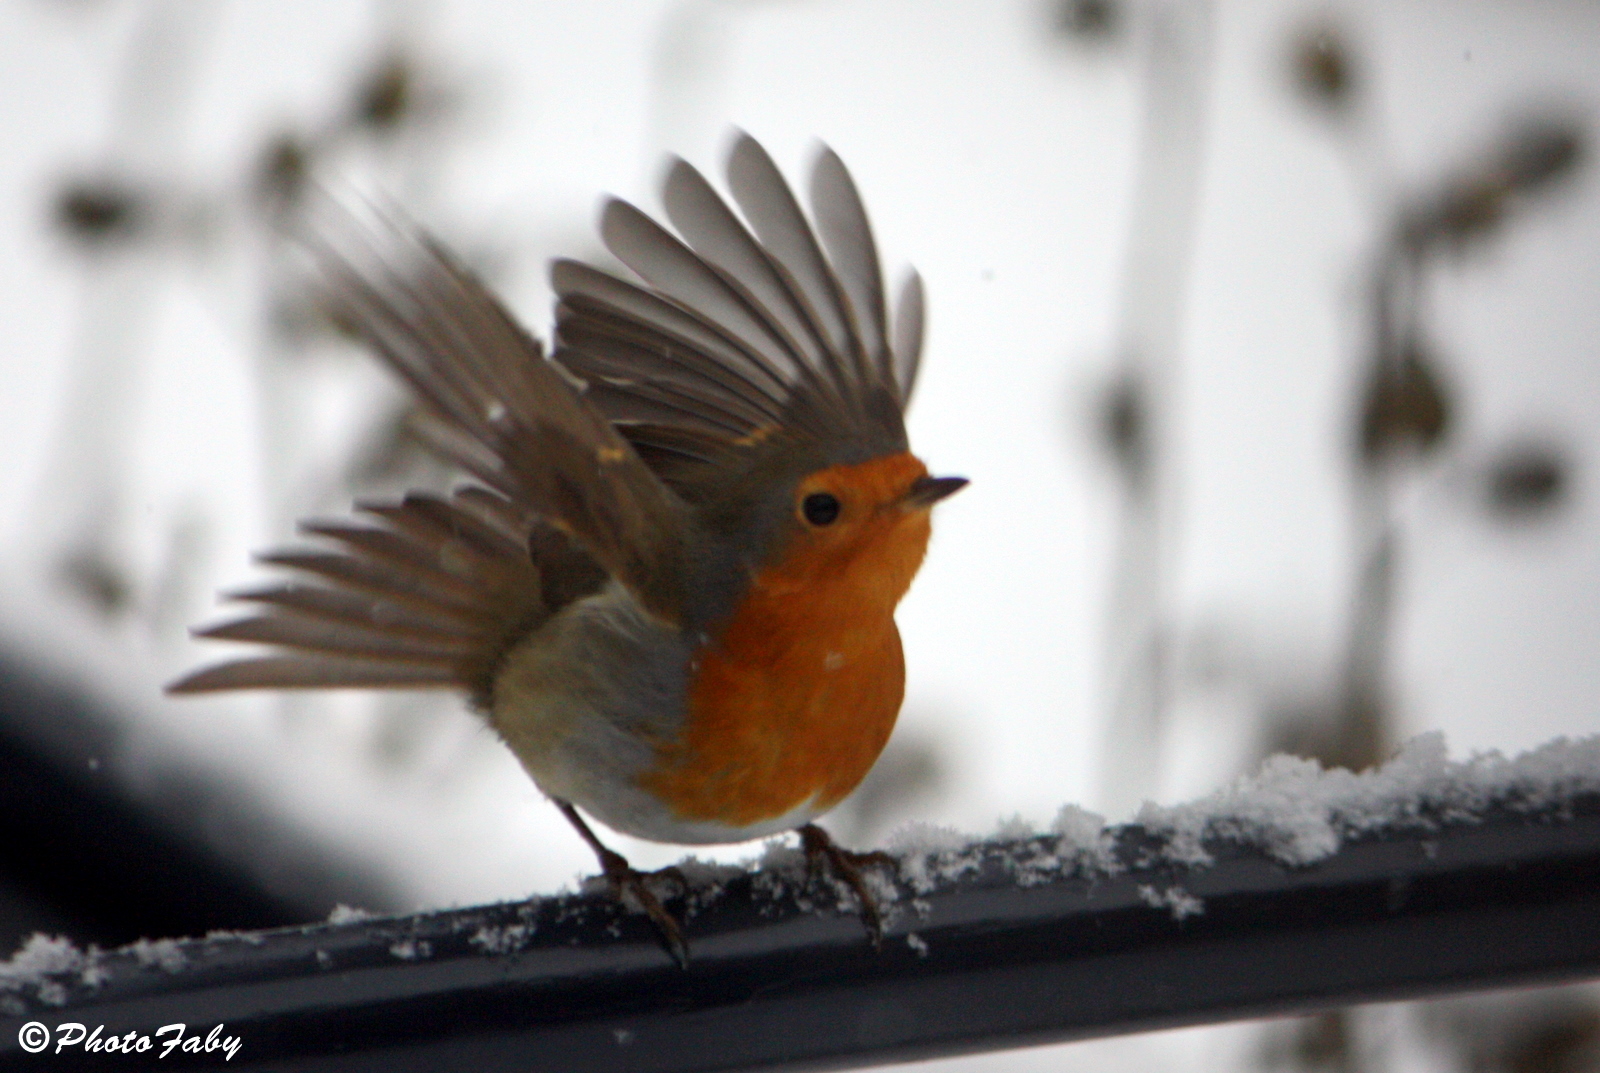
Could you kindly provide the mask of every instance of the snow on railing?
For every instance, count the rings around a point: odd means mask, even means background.
[[[238,1043],[229,1065],[292,1060],[297,1069],[342,1069],[355,1060],[477,1070],[610,1067],[650,1070],[858,1065],[1525,982],[1600,977],[1600,738],[1556,742],[1510,760],[1493,754],[1453,763],[1436,734],[1417,739],[1381,770],[1355,775],[1280,756],[1217,794],[1181,807],[1146,806],[1136,823],[1115,828],[1070,805],[1044,833],[1013,821],[988,840],[915,825],[893,840],[900,877],[879,884],[889,923],[881,949],[869,945],[843,891],[809,883],[799,852],[776,843],[746,867],[684,863],[692,893],[670,907],[687,915],[692,961],[683,971],[660,948],[648,921],[595,890],[519,903],[381,919],[341,907],[326,925],[143,942],[111,952],[37,935],[0,972],[0,1063],[20,1063],[26,1048],[147,1047]]]

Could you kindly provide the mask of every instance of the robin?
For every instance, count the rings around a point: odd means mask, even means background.
[[[921,280],[911,272],[890,320],[875,244],[857,189],[836,153],[823,149],[811,177],[812,227],[767,152],[743,134],[731,150],[726,177],[743,222],[693,166],[674,159],[663,187],[665,212],[681,239],[625,201],[608,200],[601,219],[604,242],[644,285],[565,259],[552,264],[557,323],[550,357],[475,276],[414,227],[344,221],[312,241],[334,315],[357,331],[417,395],[420,429],[437,453],[475,479],[447,496],[415,491],[398,502],[357,504],[364,518],[302,524],[331,546],[270,552],[261,558],[300,576],[231,594],[258,610],[196,634],[272,646],[275,651],[202,669],[170,685],[170,693],[262,688],[441,688],[462,690],[596,854],[618,898],[628,893],[647,911],[680,963],[688,956],[679,925],[629,862],[601,844],[582,814],[635,837],[670,843],[735,843],[797,829],[812,867],[828,867],[854,890],[875,942],[882,922],[860,870],[884,856],[846,852],[813,822],[858,786],[886,744],[904,696],[904,661],[893,612],[925,558],[932,506],[968,483],[961,477],[934,477],[909,450],[902,416],[916,378],[924,323]]]

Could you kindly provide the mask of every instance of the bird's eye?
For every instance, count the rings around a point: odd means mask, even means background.
[[[807,522],[815,526],[826,526],[836,520],[839,515],[841,507],[839,500],[831,493],[819,492],[806,496],[802,504],[802,513]]]

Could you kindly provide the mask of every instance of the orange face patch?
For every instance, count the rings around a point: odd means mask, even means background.
[[[721,637],[698,655],[682,737],[662,749],[659,765],[640,779],[641,785],[665,801],[679,817],[743,827],[780,816],[813,799],[819,809],[835,804],[859,784],[886,744],[904,696],[904,663],[893,611],[922,563],[930,534],[928,511],[902,502],[912,482],[928,472],[916,457],[904,453],[855,465],[833,467],[808,476],[796,489],[796,529],[776,559],[758,573]],[[805,501],[819,495],[833,498],[836,512],[823,500]]]

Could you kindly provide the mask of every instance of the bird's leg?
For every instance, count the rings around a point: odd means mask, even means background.
[[[688,948],[679,922],[668,913],[662,903],[648,887],[646,880],[652,876],[664,876],[675,882],[686,898],[690,889],[686,878],[677,867],[669,867],[649,874],[634,869],[624,857],[603,845],[571,803],[556,798],[555,803],[598,857],[603,872],[619,902],[625,893],[631,894],[653,922],[668,952],[681,967],[687,968]]]
[[[898,876],[898,861],[891,855],[882,851],[859,853],[840,848],[822,828],[809,823],[797,829],[807,864],[808,874],[814,881],[824,866],[848,886],[858,899],[862,922],[874,947],[880,946],[883,934],[882,916],[877,900],[867,887],[862,872],[863,867],[885,867]]]

